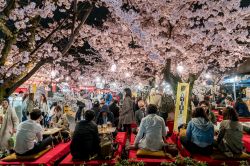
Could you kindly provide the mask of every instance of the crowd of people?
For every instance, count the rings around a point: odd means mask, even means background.
[[[87,106],[84,102],[78,101],[78,109],[75,116],[76,126],[71,138],[72,139],[70,147],[73,159],[88,159],[92,156],[100,153],[101,148],[98,127],[109,123],[119,131],[127,132],[129,138],[132,131],[136,136],[134,144],[128,148],[140,148],[152,151],[156,151],[160,150],[166,146],[165,139],[167,135],[166,121],[169,113],[173,111],[171,100],[166,100],[167,97],[153,89],[151,91],[147,98],[143,99],[141,98],[133,99],[131,89],[127,88],[124,91],[124,97],[120,104],[116,98],[109,95],[94,102]],[[44,128],[56,127],[62,129],[61,132],[66,141],[70,138],[69,122],[67,116],[60,105],[55,102],[49,109],[46,96],[42,93],[39,104],[35,104],[34,99],[34,94],[23,95],[21,114],[12,108],[8,99],[2,100],[2,109],[0,112],[0,147],[1,151],[7,154],[14,152],[18,155],[30,155],[39,152],[49,145],[58,143],[58,136],[49,136],[45,137],[43,134]],[[222,114],[225,119],[221,122],[218,132],[213,128],[217,123],[216,117],[212,111],[213,105],[208,97],[204,97],[204,101],[191,100],[195,106],[192,108],[192,118],[187,124],[185,136],[181,136],[181,142],[186,149],[193,153],[200,153],[206,155],[212,154],[215,146],[227,156],[230,157],[241,154],[243,150],[243,146],[241,141],[242,137],[243,126],[238,122],[238,116],[247,116],[250,114],[246,105],[239,97],[235,103],[231,97],[221,94],[217,101],[217,107],[224,107]],[[9,144],[11,138],[16,140],[15,148]],[[131,126],[135,123],[137,127],[133,131]],[[168,103],[169,107],[163,105]]]

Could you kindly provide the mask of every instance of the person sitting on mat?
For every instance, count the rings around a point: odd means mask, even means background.
[[[52,117],[52,121],[51,119],[50,125],[53,127],[62,128],[62,129],[61,133],[64,139],[64,140],[68,141],[69,139],[70,131],[69,126],[69,122],[65,113],[64,115],[63,112],[60,106],[58,106],[60,105],[56,106],[55,111],[54,109],[55,113]]]
[[[30,119],[27,120],[19,124],[19,125],[17,129],[16,142],[15,149],[16,155],[23,156],[30,155],[38,153],[43,150],[49,145],[52,145],[52,141],[53,141],[52,137],[48,137],[44,140],[42,135],[43,129],[41,125],[40,126],[40,122],[42,119],[42,112],[38,109],[34,109],[29,113]]]
[[[104,105],[101,109],[96,119],[96,123],[99,125],[107,124],[107,122],[111,122],[113,126],[114,124],[114,116],[112,112],[110,110],[109,112],[109,107],[106,105]]]
[[[210,104],[206,101],[201,101],[199,104],[200,107],[202,107],[207,115],[208,119],[214,124],[218,123],[217,122],[216,116],[214,114],[210,109]]]
[[[100,150],[100,142],[97,125],[96,124],[93,120],[95,116],[95,115],[94,111],[88,110],[85,113],[85,120],[81,120],[80,122],[76,124],[75,130],[73,135],[71,144],[70,145],[70,150],[73,157],[73,160],[89,160],[90,157],[96,155],[94,154],[99,154]]]
[[[233,157],[235,155],[239,155],[241,154],[243,149],[242,138],[243,127],[241,123],[239,123],[238,118],[238,116],[235,110],[231,107],[227,107],[223,112],[223,116],[224,120],[220,123],[220,126],[219,133],[217,141],[219,150],[223,152],[224,152],[225,155],[229,157]]]
[[[135,139],[134,145],[131,146],[130,149],[136,148],[137,150],[138,148],[152,151],[157,151],[162,150],[163,146],[165,146],[165,144],[163,138],[164,137],[167,135],[166,130],[165,123],[163,118],[157,115],[157,106],[153,104],[149,104],[147,108],[147,116],[144,118],[142,120],[140,124],[139,130],[137,135]]]
[[[242,99],[243,98],[238,97],[240,98],[237,98],[236,102],[234,107],[236,111],[240,117],[250,117],[250,113],[247,105]]]
[[[192,153],[199,153],[205,155],[209,155],[211,154],[213,150],[213,145],[212,147],[214,136],[214,127],[211,121],[210,122],[203,108],[199,107],[197,107],[192,113],[192,118],[191,120],[188,124],[186,132],[186,136],[182,136],[181,138],[181,142],[186,149]]]

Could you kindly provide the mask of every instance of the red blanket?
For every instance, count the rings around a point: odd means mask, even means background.
[[[239,122],[250,122],[250,117],[239,117]],[[220,122],[223,120],[223,116],[222,115],[218,115],[217,117],[217,121]]]
[[[250,135],[246,134],[244,134],[242,140],[244,144],[245,149],[246,147],[246,152],[250,153]]]
[[[141,161],[145,163],[147,166],[150,165],[159,165],[163,162],[172,162],[172,160],[167,158],[166,159],[152,158],[141,158],[136,156],[137,150],[130,150],[129,153],[129,159],[133,159],[133,161],[137,162],[141,162]],[[133,144],[135,139],[135,135],[133,134],[131,134],[130,140],[130,144]],[[174,143],[170,138],[165,141],[172,144]]]
[[[61,165],[79,165],[84,165],[82,164],[91,165],[102,165],[103,163],[107,163],[109,165],[114,165],[116,161],[116,159],[120,157],[123,149],[125,147],[127,135],[126,132],[118,132],[115,142],[117,142],[119,145],[118,149],[115,153],[113,159],[109,160],[93,160],[85,162],[86,161],[72,161],[72,156],[71,154],[67,155],[65,159],[59,164]]]
[[[0,165],[34,165],[32,166],[39,165],[43,165],[50,166],[54,165],[54,163],[63,157],[70,152],[70,142],[66,143],[62,143],[58,145],[54,146],[56,147],[52,149],[48,152],[39,158],[34,161],[30,161],[14,162],[6,162],[0,161]]]
[[[197,160],[195,161],[200,161],[205,162],[210,166],[210,165],[212,166],[216,166],[220,165],[225,162],[228,165],[232,166],[237,165],[237,166],[239,165],[239,161],[235,160],[225,159],[227,160],[216,160],[212,158],[210,157],[212,156],[205,156],[198,154],[192,154],[192,157],[191,156],[190,152],[186,150],[182,144],[181,144],[180,140],[177,135],[177,133],[173,133],[174,136],[170,137],[174,139],[178,138],[177,141],[177,146],[180,152],[181,156],[186,157],[191,157],[191,158]]]

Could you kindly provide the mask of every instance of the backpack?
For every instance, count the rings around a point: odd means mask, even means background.
[[[166,113],[174,112],[175,106],[175,105],[174,101],[170,95],[164,94],[163,94],[161,98],[161,105],[159,109],[159,112]]]

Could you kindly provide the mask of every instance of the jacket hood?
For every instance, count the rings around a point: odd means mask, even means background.
[[[209,121],[207,121],[203,118],[199,118],[201,117],[197,118],[192,118],[192,121],[195,126],[200,129],[204,131],[206,131],[210,129],[212,126],[213,128],[213,124]]]

